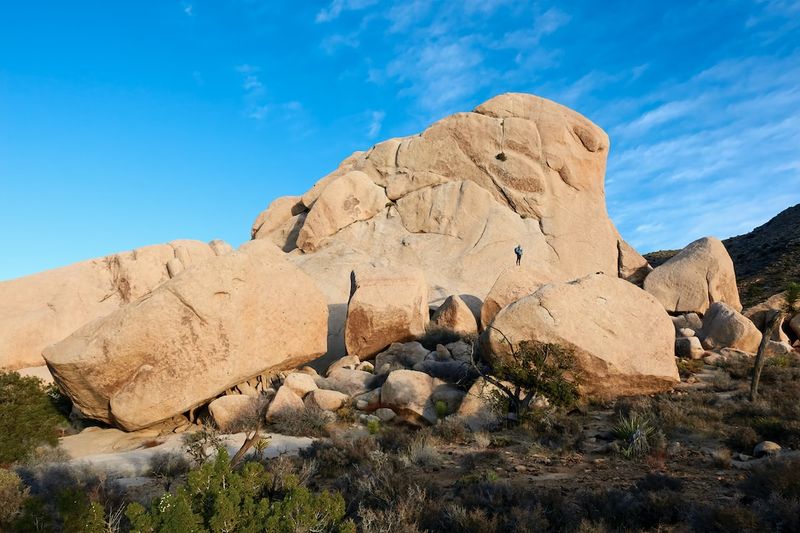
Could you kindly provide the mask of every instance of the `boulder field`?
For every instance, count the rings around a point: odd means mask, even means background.
[[[604,176],[610,141],[604,131],[571,109],[532,95],[504,93],[467,112],[443,118],[418,135],[385,141],[351,156],[302,195],[278,198],[254,220],[250,239],[235,252],[222,242],[175,241],[0,283],[0,368],[41,366],[43,356],[56,383],[83,415],[131,431],[187,414],[190,420],[204,405],[220,426],[234,427],[242,416],[284,417],[306,408],[334,410],[350,405],[381,420],[396,418],[415,424],[434,423],[442,413],[463,413],[477,426],[495,419],[468,391],[478,386],[475,357],[502,358],[523,341],[558,343],[573,350],[578,364],[573,375],[583,394],[603,398],[668,390],[680,381],[675,356],[702,358],[711,350],[754,350],[764,312],[742,316],[733,266],[723,244],[713,238],[700,239],[654,270],[619,234],[605,211]],[[800,333],[799,317],[787,317],[784,331]],[[773,353],[786,353],[785,336],[775,339]],[[522,265],[515,266],[515,247],[522,246]],[[454,340],[453,333],[479,342]]]

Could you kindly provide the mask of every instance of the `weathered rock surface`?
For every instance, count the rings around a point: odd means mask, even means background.
[[[374,375],[364,371],[341,368],[333,371],[320,383],[318,383],[319,387],[329,390],[334,390],[346,394],[351,397],[357,396],[367,392],[372,389],[375,379]]]
[[[248,421],[256,421],[258,417],[263,416],[264,411],[263,409],[267,403],[259,397],[244,395],[226,395],[216,399],[211,402],[208,407],[209,411],[217,426],[222,431],[228,431],[235,428],[238,424]]]
[[[702,327],[702,320],[697,313],[688,313],[677,316],[670,317],[677,331],[687,328],[696,331]]]
[[[268,371],[299,366],[325,351],[326,304],[313,282],[285,259],[278,249],[266,242],[253,242],[246,250],[210,259],[106,317],[86,325],[61,342],[46,349],[44,355],[57,383],[84,415],[132,430],[145,427],[197,406],[240,383]]]
[[[402,369],[410,369],[424,361],[431,352],[424,347],[417,341],[405,343],[394,343],[386,350],[378,354],[375,358],[375,373],[379,375],[387,374],[395,370]]]
[[[398,370],[391,373],[381,388],[381,404],[392,409],[396,413],[410,422],[419,423],[426,421],[432,424],[438,420],[435,401],[440,400],[446,403],[448,412],[444,415],[457,411],[465,393],[456,388],[440,381],[422,372],[410,370]]]
[[[669,260],[652,271],[644,281],[644,289],[654,295],[669,312],[680,313],[694,312],[704,314],[714,302],[725,302],[737,311],[742,309],[737,288],[733,263],[721,241],[712,237],[705,237],[691,243]]]
[[[450,295],[436,311],[431,319],[432,326],[438,328],[453,331],[465,335],[476,335],[478,331],[476,318],[469,306],[457,295]]]
[[[326,238],[355,222],[370,219],[385,208],[388,200],[383,189],[374,183],[365,173],[358,171],[351,171],[331,183],[324,189],[306,218],[298,234],[297,247],[306,252],[311,252],[317,249]]]
[[[486,381],[482,378],[478,378],[469,389],[457,412],[458,415],[471,430],[475,431],[491,429],[497,427],[502,423],[503,419],[497,407],[497,400],[499,399],[500,391],[496,386]]]
[[[305,407],[302,398],[298,395],[290,387],[280,387],[268,407],[266,413],[266,419],[271,421],[277,418],[294,416],[301,412]]]
[[[213,246],[199,241],[177,240],[170,243],[150,246],[101,258],[90,260],[12,280],[0,282],[0,369],[14,369],[43,365],[42,350],[52,343],[62,340],[83,325],[108,314],[146,294],[185,269],[201,264],[217,255]]]
[[[283,387],[287,387],[293,390],[298,396],[303,397],[310,392],[318,388],[312,376],[304,373],[296,372],[292,372],[287,375],[282,386]]]
[[[496,357],[509,357],[509,348],[500,332],[516,345],[523,341],[556,343],[574,350],[581,393],[609,397],[632,394],[645,394],[669,389],[680,381],[674,355],[675,329],[660,303],[651,295],[634,285],[620,279],[600,274],[593,274],[570,282],[549,284],[501,310],[492,322],[493,328],[484,333],[484,346]]]
[[[800,337],[800,314],[796,314],[791,320],[790,319],[789,326],[794,333],[799,339]]]
[[[349,395],[333,390],[317,389],[311,391],[304,399],[306,405],[329,411],[335,411],[345,405],[351,400]]]
[[[330,358],[344,354],[344,324],[350,291],[349,274],[355,268],[374,261],[400,269],[420,268],[424,271],[429,290],[429,304],[437,306],[450,295],[459,294],[474,311],[501,273],[514,265],[514,247],[519,243],[524,249],[523,265],[547,280],[570,279],[598,271],[634,279],[647,269],[645,260],[623,241],[606,214],[603,179],[609,144],[606,134],[583,116],[553,102],[527,94],[505,94],[489,100],[469,113],[458,113],[438,121],[419,135],[381,142],[365,152],[356,152],[302,196],[301,202],[308,212],[294,215],[273,231],[259,230],[257,239],[272,239],[289,252],[290,259],[317,281],[330,303]],[[354,216],[332,215],[325,196],[343,197],[332,188],[354,171],[363,172],[388,198],[372,217],[363,219],[373,208]],[[362,205],[378,206],[376,190],[361,183],[356,197]],[[319,234],[317,221],[304,233],[305,226],[321,217],[327,230]],[[311,233],[322,240],[297,238]]]
[[[675,353],[677,357],[693,359],[700,359],[704,356],[705,351],[699,339],[693,335],[689,337],[684,337],[676,339],[675,344]]]
[[[251,231],[251,238],[259,238],[259,234],[268,235],[273,232],[280,230],[291,218],[305,212],[306,208],[302,205],[300,196],[284,196],[276,199],[269,205],[267,209],[260,214],[254,222]]]
[[[704,316],[702,328],[698,331],[698,335],[704,347],[711,350],[718,350],[724,348],[731,348],[755,354],[761,341],[762,335],[753,323],[728,304],[721,302],[714,302]]]
[[[354,291],[349,303],[345,328],[345,343],[348,354],[356,355],[362,360],[370,358],[394,342],[410,341],[423,335],[429,319],[428,302],[428,289],[423,273],[417,269],[404,270],[381,268],[362,268],[354,272]]]
[[[539,272],[524,268],[511,267],[500,274],[485,298],[481,310],[481,328],[486,328],[501,309],[525,296],[531,294],[547,283],[556,280],[551,276],[544,276]]]

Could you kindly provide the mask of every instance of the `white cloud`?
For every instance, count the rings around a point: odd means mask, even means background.
[[[189,3],[183,3],[182,5],[183,11],[186,15],[190,17],[194,16],[193,5]]]
[[[315,20],[318,23],[329,22],[336,19],[344,12],[361,10],[376,4],[379,0],[332,0],[328,7],[320,10],[317,14]]]
[[[368,127],[368,137],[371,139],[375,138],[380,133],[385,115],[385,111],[373,111],[369,113],[370,121]]]

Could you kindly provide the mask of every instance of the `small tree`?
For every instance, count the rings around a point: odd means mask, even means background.
[[[517,424],[529,414],[531,407],[538,398],[545,397],[554,405],[567,406],[574,404],[578,395],[577,385],[574,381],[575,375],[575,357],[573,351],[561,345],[534,341],[522,341],[516,347],[503,332],[492,326],[488,326],[497,332],[509,348],[509,354],[504,356],[495,355],[488,370],[475,363],[474,367],[485,380],[497,387],[506,406],[506,416],[509,423],[513,425]]]

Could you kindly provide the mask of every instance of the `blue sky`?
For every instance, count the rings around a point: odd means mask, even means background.
[[[386,138],[415,133],[449,113],[470,109],[495,94],[510,91],[532,92],[575,108],[609,132],[612,142],[607,178],[608,210],[624,236],[641,251],[681,246],[702,235],[725,237],[746,232],[800,199],[800,0],[679,2],[526,2],[519,0],[404,1],[340,0],[313,2],[218,0],[115,2],[1,2],[0,25],[0,280],[114,252],[179,238],[224,239],[236,246],[248,238],[251,221],[275,196],[301,193],[349,154]]]

